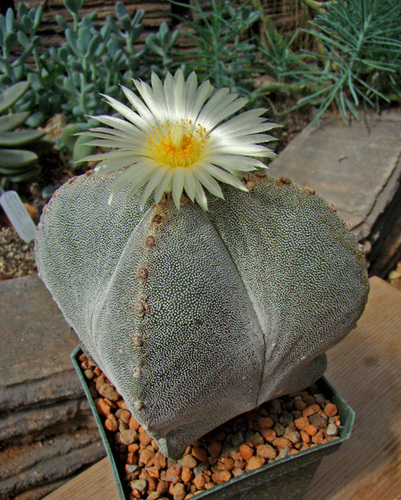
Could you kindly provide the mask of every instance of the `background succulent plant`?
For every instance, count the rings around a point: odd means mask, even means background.
[[[99,93],[104,93],[117,97],[121,94],[119,83],[128,83],[133,76],[149,79],[151,65],[163,74],[172,63],[170,52],[177,39],[178,32],[171,32],[166,23],[161,24],[159,32],[150,35],[145,47],[138,49],[136,44],[143,30],[142,22],[146,11],[140,10],[130,16],[122,2],[116,2],[115,17],[109,16],[101,27],[96,22],[96,13],[84,16],[79,15],[84,0],[63,0],[64,5],[71,15],[73,20],[70,25],[61,15],[56,15],[56,22],[64,32],[65,42],[59,47],[53,47],[47,50],[39,49],[42,41],[38,31],[43,15],[43,7],[28,9],[23,3],[19,4],[17,17],[10,8],[5,16],[0,15],[0,91],[22,80],[28,80],[32,85],[18,106],[20,111],[35,110],[34,116],[30,118],[32,124],[37,124],[46,117],[62,111],[70,122],[86,122],[86,114],[95,114],[103,112],[106,107]],[[18,57],[13,56],[14,52],[21,53]]]
[[[10,87],[0,95],[0,170],[1,182],[3,189],[8,182],[22,182],[31,180],[37,176],[40,171],[40,166],[37,164],[38,156],[31,148],[35,148],[39,139],[46,133],[42,131],[25,129],[16,131],[14,129],[23,125],[29,115],[29,112],[11,113],[10,109],[16,101],[22,97],[29,88],[29,82],[20,82]]]
[[[158,442],[164,454],[177,458],[191,442],[231,417],[252,409],[264,401],[306,387],[322,375],[326,365],[324,352],[352,329],[363,310],[369,287],[364,258],[354,237],[329,205],[311,190],[293,184],[290,180],[256,176],[248,177],[249,194],[224,185],[224,200],[214,197],[209,200],[209,214],[183,197],[180,212],[170,198],[157,205],[148,201],[142,213],[139,208],[142,189],[127,201],[126,189],[115,194],[112,204],[107,203],[117,171],[99,176],[85,175],[71,180],[56,193],[41,219],[36,238],[36,257],[40,275],[69,322],[81,339],[84,349],[103,370],[122,395],[134,416]]]

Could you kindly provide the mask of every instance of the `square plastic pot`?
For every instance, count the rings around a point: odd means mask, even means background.
[[[342,443],[350,437],[355,415],[352,409],[327,380],[324,376],[316,382],[320,391],[327,399],[336,404],[341,421],[339,436],[336,440],[316,446],[307,450],[298,452],[294,455],[264,465],[260,468],[231,479],[200,494],[196,495],[196,499],[219,500],[275,500],[279,499],[294,500],[302,498],[316,471],[323,457],[337,450]],[[118,468],[116,458],[113,453],[112,447],[98,413],[87,382],[81,370],[79,363],[79,357],[82,353],[81,347],[77,346],[71,354],[71,358],[87,397],[97,424],[111,465],[120,499],[127,500],[124,492],[122,476]]]

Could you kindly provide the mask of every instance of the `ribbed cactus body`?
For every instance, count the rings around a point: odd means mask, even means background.
[[[139,209],[140,192],[127,201],[125,192],[116,193],[110,206],[107,201],[116,173],[98,177],[82,176],[65,185],[57,192],[41,219],[36,240],[37,262],[40,274],[64,314],[80,338],[86,351],[102,369],[121,394],[135,417],[157,441],[165,454],[177,459],[190,443],[221,423],[270,399],[308,386],[321,376],[325,368],[325,351],[350,331],[363,311],[369,287],[364,257],[358,249],[356,239],[322,198],[286,180],[253,177],[251,194],[224,185],[225,200],[209,199],[209,214],[189,202],[184,202],[180,211],[168,202]]]

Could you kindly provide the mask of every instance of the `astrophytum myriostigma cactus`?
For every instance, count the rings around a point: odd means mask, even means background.
[[[220,186],[222,197],[205,195],[202,186],[209,189],[210,181],[201,176],[193,191],[187,178],[180,181],[181,191],[174,191],[174,179],[164,185],[159,202],[153,204],[146,192],[148,179],[126,197],[130,188],[114,189],[126,170],[106,171],[95,174],[87,174],[71,180],[57,191],[41,218],[36,239],[36,254],[39,273],[65,316],[80,338],[84,349],[102,369],[124,398],[133,415],[159,444],[163,453],[176,459],[195,440],[223,422],[272,398],[307,387],[323,374],[326,366],[325,351],[346,335],[355,325],[364,307],[369,287],[364,257],[355,238],[330,206],[310,189],[300,187],[287,179],[275,179],[262,174],[246,175],[245,192],[229,185]],[[183,139],[192,142],[187,123],[181,136],[172,125],[163,147],[180,151]],[[205,127],[204,136],[217,149],[225,140],[217,138]],[[236,171],[241,153],[234,146],[233,161]],[[245,139],[256,131],[246,123]],[[107,135],[104,128],[94,134]],[[184,85],[184,100],[189,91]],[[174,194],[161,196],[170,189]],[[117,145],[112,158],[117,159]],[[171,170],[181,167],[169,164]]]

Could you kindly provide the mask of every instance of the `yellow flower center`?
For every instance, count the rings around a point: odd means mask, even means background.
[[[183,120],[179,123],[172,124],[167,120],[166,125],[161,124],[159,128],[153,126],[151,135],[148,140],[149,151],[151,156],[157,161],[167,166],[175,168],[178,167],[190,167],[197,162],[206,143],[207,139],[205,128],[198,124],[195,128],[190,120],[185,121]]]

